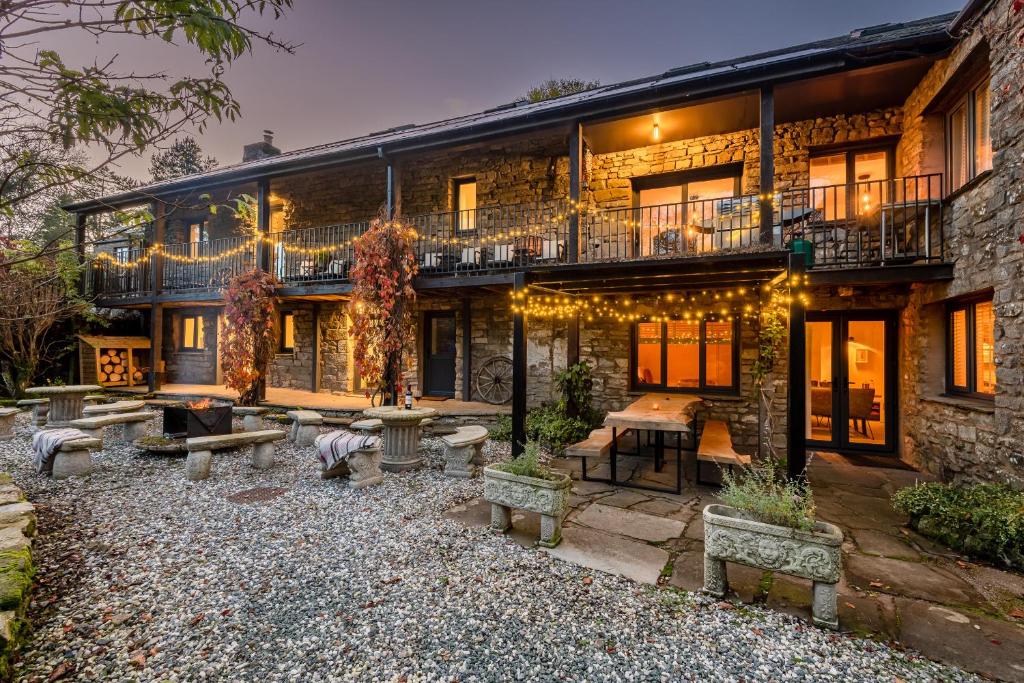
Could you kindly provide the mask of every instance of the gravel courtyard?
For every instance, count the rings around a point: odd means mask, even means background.
[[[713,599],[669,589],[656,589],[568,564],[482,529],[468,528],[441,516],[446,509],[481,494],[482,482],[445,479],[440,472],[440,441],[426,440],[429,467],[414,473],[387,475],[384,484],[362,491],[349,491],[344,479],[321,481],[312,448],[279,447],[276,467],[264,473],[250,468],[246,451],[216,455],[211,480],[193,483],[184,480],[184,459],[146,456],[127,446],[110,446],[95,456],[96,470],[88,479],[54,482],[31,471],[26,416],[19,416],[19,437],[0,448],[0,470],[9,471],[37,508],[40,526],[34,549],[38,570],[31,616],[35,630],[16,670],[20,680],[186,681],[197,680],[325,681],[776,680],[896,681],[977,680],[971,676],[880,644],[821,631],[789,616],[755,607],[723,608]],[[505,450],[500,444],[488,446],[492,458]]]

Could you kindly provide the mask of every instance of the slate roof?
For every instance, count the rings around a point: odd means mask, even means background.
[[[143,186],[121,194],[65,205],[68,210],[93,210],[157,194],[180,191],[229,182],[243,182],[280,172],[310,169],[329,164],[377,157],[379,150],[388,153],[454,140],[467,141],[475,136],[554,125],[607,108],[701,92],[740,90],[799,73],[801,69],[824,72],[837,71],[945,51],[956,41],[948,29],[958,13],[949,13],[918,20],[864,27],[836,37],[718,62],[704,62],[671,69],[656,75],[621,82],[536,103],[514,102],[476,113],[425,124],[400,126],[348,139],[300,149],[257,160],[225,166],[207,172]]]

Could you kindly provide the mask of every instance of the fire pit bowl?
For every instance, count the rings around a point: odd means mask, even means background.
[[[193,401],[178,405],[169,405],[164,407],[164,420],[163,425],[164,435],[169,438],[175,439],[217,435],[226,435],[232,433],[232,406],[228,404],[218,405],[206,399],[202,401]]]

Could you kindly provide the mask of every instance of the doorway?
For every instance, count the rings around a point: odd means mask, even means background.
[[[897,320],[895,312],[859,311],[838,312],[808,312],[806,325],[807,337],[808,445],[843,452],[870,452],[894,454],[896,450],[897,362],[896,332]]]
[[[426,313],[424,323],[424,377],[423,396],[454,397],[455,391],[456,333],[455,315],[453,311],[436,311]]]

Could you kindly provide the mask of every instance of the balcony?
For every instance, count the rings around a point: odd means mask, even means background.
[[[792,248],[804,252],[812,269],[840,269],[941,261],[946,259],[941,198],[942,176],[936,174],[831,186],[782,190],[773,197],[773,223],[769,240],[762,239],[760,198],[755,195],[699,200],[656,206],[581,209],[577,215],[565,201],[487,207],[469,211],[435,213],[406,217],[418,232],[414,248],[422,276],[460,277],[570,264],[694,258],[714,254],[751,252]],[[353,240],[370,226],[368,221],[273,233],[269,242],[271,270],[285,285],[346,282],[354,259]],[[154,256],[163,262],[162,291],[216,290],[230,277],[256,264],[256,243],[249,237],[229,237],[205,242],[165,245]],[[92,269],[93,292],[103,297],[143,296],[151,291],[148,260],[135,264],[95,258]],[[578,221],[578,250],[573,259],[570,252],[571,232]],[[145,251],[138,249],[124,260],[138,261]]]

